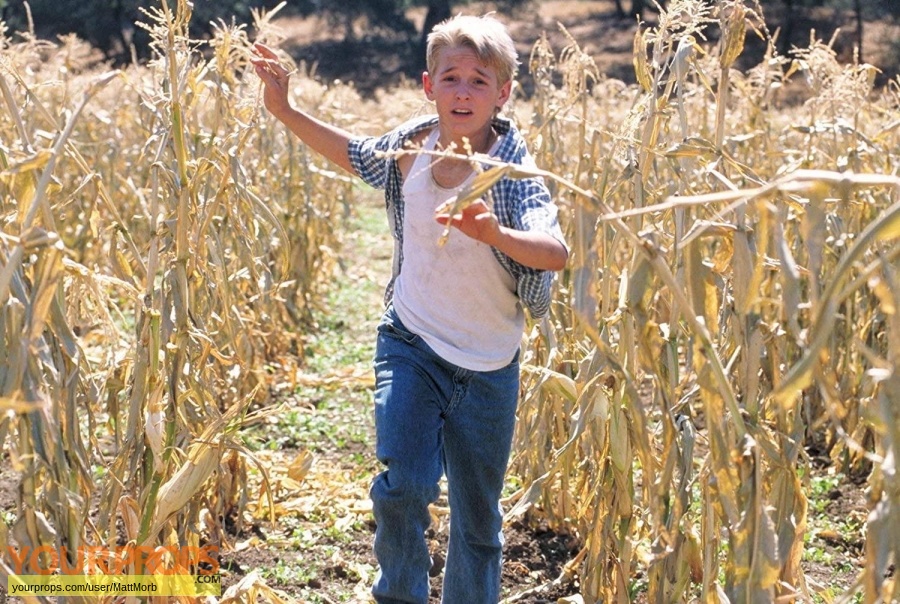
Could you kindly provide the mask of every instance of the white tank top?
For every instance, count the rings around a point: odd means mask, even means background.
[[[420,154],[416,158],[402,188],[404,203],[403,230],[403,265],[395,284],[393,300],[397,314],[407,328],[421,337],[442,358],[460,367],[478,371],[491,371],[509,365],[519,347],[524,326],[524,314],[515,291],[516,281],[498,262],[491,247],[467,236],[457,229],[452,230],[448,241],[441,247],[437,243],[445,227],[435,221],[435,209],[462,188],[446,189],[436,184],[431,171],[431,154]],[[425,150],[433,150],[440,132],[436,127],[425,143]]]

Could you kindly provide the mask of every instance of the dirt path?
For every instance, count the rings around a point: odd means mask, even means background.
[[[234,521],[234,550],[223,555],[223,584],[226,588],[255,570],[268,585],[301,602],[366,602],[377,566],[371,551],[374,527],[368,495],[370,480],[381,469],[373,454],[374,434],[370,410],[373,382],[371,370],[375,328],[382,309],[382,289],[389,275],[392,249],[379,196],[372,194],[357,208],[346,229],[340,263],[323,309],[317,314],[317,332],[305,335],[306,367],[281,386],[284,403],[274,410],[266,422],[249,428],[246,440],[262,467],[268,471],[269,491],[274,499],[275,523],[266,519],[267,506],[252,502],[243,522]],[[532,590],[557,578],[576,545],[568,536],[555,534],[544,527],[529,527],[517,522],[507,527],[506,561],[503,580],[504,598]],[[435,508],[436,521],[427,535],[439,567],[446,542],[446,511],[443,499]],[[572,584],[516,600],[520,602],[552,602],[576,589]],[[247,493],[262,493],[262,472],[252,470]],[[434,602],[439,601],[441,575],[438,567],[432,580]],[[249,498],[257,503],[259,494]]]

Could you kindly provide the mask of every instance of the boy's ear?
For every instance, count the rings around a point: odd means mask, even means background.
[[[497,109],[500,110],[509,98],[511,93],[512,81],[510,80],[505,83],[500,89],[497,104]]]
[[[422,81],[423,89],[428,100],[433,100],[432,96],[433,94],[433,83],[427,70],[422,73]]]

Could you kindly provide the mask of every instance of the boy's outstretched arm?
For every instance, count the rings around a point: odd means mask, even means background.
[[[558,271],[564,268],[569,254],[563,243],[546,233],[531,231],[521,231],[501,226],[497,218],[481,199],[463,209],[461,213],[451,216],[445,213],[436,213],[436,220],[441,224],[451,224],[469,237],[490,245],[522,265],[541,270]]]
[[[252,49],[256,56],[251,58],[251,62],[265,86],[263,100],[267,109],[292,132],[311,148],[347,171],[355,174],[350,162],[348,152],[348,144],[352,135],[344,130],[315,118],[291,105],[288,96],[290,74],[278,60],[275,52],[264,44],[256,43]]]

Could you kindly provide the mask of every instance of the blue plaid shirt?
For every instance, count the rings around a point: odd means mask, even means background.
[[[393,284],[402,267],[403,218],[404,206],[402,191],[403,180],[396,158],[383,153],[402,149],[407,141],[420,132],[431,129],[439,123],[436,115],[412,119],[380,137],[356,137],[350,140],[348,151],[351,164],[358,175],[371,186],[385,190],[386,208],[394,239],[393,276],[385,291],[385,303],[392,298]],[[542,179],[537,177],[518,179],[504,177],[492,187],[493,211],[501,225],[518,230],[544,232],[564,243],[563,236],[557,220],[557,209]],[[551,285],[554,277],[553,272],[526,267],[493,248],[494,253],[500,263],[516,280],[517,294],[533,317],[542,317],[549,310]],[[495,118],[492,125],[501,136],[495,157],[502,162],[533,166],[534,162],[520,133],[508,119]]]

